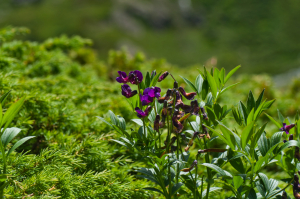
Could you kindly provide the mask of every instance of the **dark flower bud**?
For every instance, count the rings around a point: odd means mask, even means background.
[[[282,195],[282,199],[288,199],[287,194],[283,189]]]
[[[190,145],[187,145],[187,148],[186,146],[184,150],[185,150],[186,153],[189,149],[190,147]],[[192,144],[193,144],[193,143],[192,142]]]
[[[182,107],[183,105],[182,98],[179,92],[177,90],[176,93],[176,100],[175,107],[178,108]]]
[[[196,92],[186,93],[183,87],[179,87],[179,90],[184,97],[189,100],[193,100],[196,95]]]
[[[166,78],[169,74],[169,72],[167,71],[165,72],[158,78],[158,82],[160,82]]]
[[[183,140],[186,140],[187,138],[185,134],[183,133],[182,132],[181,136]]]
[[[200,109],[202,113],[203,119],[208,120],[207,114],[206,113],[204,107],[200,107]]]
[[[300,199],[300,195],[297,190],[297,189],[293,187],[293,194],[295,198],[296,199]]]
[[[283,127],[279,129],[286,132],[286,134],[289,134],[289,130],[293,128],[295,125],[295,124],[286,125],[286,123],[283,123]]]
[[[177,117],[172,117],[172,120],[173,124],[176,129],[174,129],[176,133],[180,133],[182,131],[183,127],[183,125],[175,118]]]
[[[174,89],[177,89],[178,87],[178,82],[176,80],[174,83]]]
[[[198,101],[197,100],[193,100],[191,103],[192,111],[191,109],[191,114],[198,116],[199,116],[200,106],[199,108]]]
[[[121,87],[122,91],[122,95],[126,97],[127,98],[129,98],[137,94],[137,91],[136,90],[132,91],[129,85],[125,84],[124,83]]]
[[[192,110],[192,106],[187,105],[183,104],[181,107],[182,110],[186,113],[190,113]]]
[[[283,140],[283,143],[286,143],[287,141],[288,140]]]
[[[142,82],[143,78],[143,76],[141,72],[137,70],[133,71],[131,71],[128,76],[129,78],[129,82],[131,82],[133,84],[138,84]]]
[[[195,166],[197,166],[198,163],[197,160],[194,160],[194,161],[189,168],[185,168],[180,171],[184,171],[182,172],[188,172],[192,170]]]
[[[298,171],[298,175],[300,175],[300,171]]]
[[[173,152],[177,150],[177,146],[171,146],[171,152]]]
[[[171,143],[169,144],[173,145],[175,142],[177,138],[178,137],[174,136],[171,138]]]
[[[164,97],[160,97],[158,100],[159,103],[165,103],[163,102],[169,100],[172,94],[172,90],[170,89],[168,89],[165,96]]]
[[[293,140],[293,135],[292,133],[289,137],[289,140]]]
[[[157,114],[154,122],[154,130],[158,132],[159,132],[160,124],[160,116],[161,115]]]

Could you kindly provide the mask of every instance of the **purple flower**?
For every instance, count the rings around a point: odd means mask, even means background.
[[[178,121],[177,116],[179,112],[179,111],[175,109],[174,114],[172,118],[172,120],[173,124],[176,129],[175,130],[176,133],[180,133],[182,131],[183,127],[183,125]]]
[[[142,106],[148,105],[149,103],[153,102],[153,98],[148,95],[142,95],[144,96],[140,95],[141,100],[142,104]]]
[[[149,111],[150,112],[152,108],[153,107],[149,106],[144,110],[146,111],[142,111],[139,107],[136,107],[135,109],[137,113],[137,116],[140,118],[144,118],[149,115]]]
[[[289,134],[289,130],[293,128],[295,125],[295,124],[286,125],[286,123],[283,123],[283,127],[279,129],[286,132],[286,134]]]
[[[198,101],[197,100],[193,100],[192,102],[191,100],[191,105],[192,109],[191,114],[198,116],[199,116],[200,106],[199,108]]]
[[[146,88],[143,93],[143,95],[148,95],[153,98],[155,98],[153,97],[159,98],[160,96],[161,89],[158,87],[148,87],[150,88]]]
[[[208,120],[207,114],[206,113],[204,107],[200,107],[202,113],[203,119]]]
[[[126,97],[127,98],[129,98],[135,95],[136,93],[137,95],[137,91],[136,90],[132,91],[129,85],[125,84],[124,83],[121,87],[122,91],[122,95]]]
[[[129,80],[129,78],[126,73],[122,71],[118,71],[118,73],[120,76],[116,78],[116,81],[120,83],[127,83]]]
[[[142,82],[143,78],[143,76],[141,72],[137,70],[133,71],[131,71],[128,76],[129,78],[129,82],[130,80],[131,84],[138,84]]]
[[[158,82],[160,82],[165,79],[168,75],[169,74],[167,70],[166,72],[165,72],[159,77]]]
[[[183,105],[182,98],[179,92],[177,90],[176,93],[176,100],[175,107],[178,108],[182,107]]]
[[[172,89],[168,89],[165,96],[164,97],[160,97],[158,100],[159,103],[164,103],[165,100],[169,100],[172,94]]]
[[[189,100],[193,100],[196,94],[196,92],[186,93],[183,87],[179,87],[179,90],[184,97]]]

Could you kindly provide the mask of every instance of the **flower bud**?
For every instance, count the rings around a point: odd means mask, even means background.
[[[167,71],[165,72],[158,78],[158,82],[160,82],[166,78],[169,74],[169,72]]]

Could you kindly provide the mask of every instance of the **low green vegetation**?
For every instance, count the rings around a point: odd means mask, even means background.
[[[9,27],[0,31],[0,62],[1,96],[11,90],[5,102],[2,106],[4,114],[12,104],[25,97],[25,102],[9,127],[16,127],[21,129],[18,135],[6,146],[11,147],[19,140],[27,136],[35,136],[10,154],[7,160],[7,173],[4,195],[8,198],[81,198],[158,198],[162,195],[142,188],[154,186],[153,183],[138,177],[137,169],[148,166],[129,153],[127,147],[122,147],[111,139],[119,140],[120,135],[106,124],[95,116],[100,116],[109,121],[109,110],[123,117],[127,124],[127,129],[137,130],[138,126],[129,120],[137,116],[121,93],[121,86],[114,81],[118,75],[117,71],[124,71],[141,70],[145,75],[145,71],[172,71],[173,76],[178,80],[179,86],[183,86],[189,92],[193,91],[180,76],[194,81],[199,74],[197,67],[181,68],[175,67],[163,60],[147,59],[141,52],[131,56],[125,50],[119,51],[110,51],[107,59],[100,61],[91,47],[93,41],[76,36],[72,37],[62,36],[58,38],[51,38],[39,43],[19,39],[29,31],[25,28],[17,28]],[[282,91],[274,88],[272,80],[268,75],[241,75],[232,77],[228,84],[240,83],[219,96],[219,100],[221,104],[238,107],[239,101],[246,102],[250,89],[256,98],[265,89],[264,98],[269,100],[276,99],[272,107],[268,110],[268,114],[276,117],[278,108],[284,116],[295,116],[298,108],[297,103],[300,97],[298,81],[293,82]],[[277,166],[272,166],[265,169],[269,176],[278,180],[288,177],[280,172]],[[266,128],[267,137],[272,136],[271,132],[278,132],[277,126],[269,122]],[[160,86],[163,93],[174,84],[169,81],[161,81]],[[237,126],[233,116],[231,112],[225,122],[226,126]],[[257,122],[260,126],[270,120],[263,113]],[[195,154],[200,146],[196,145],[190,148],[191,154]],[[219,140],[217,144],[224,146]],[[2,158],[0,166],[4,165]],[[286,191],[291,194],[291,189]]]

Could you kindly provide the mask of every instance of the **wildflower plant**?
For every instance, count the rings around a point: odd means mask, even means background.
[[[287,198],[287,194],[284,190],[293,183],[294,196],[299,199],[300,184],[296,173],[300,168],[298,161],[300,161],[298,115],[294,124],[289,119],[285,119],[279,111],[278,112],[282,125],[266,113],[265,115],[278,127],[278,131],[268,138],[265,130],[267,123],[262,124],[258,121],[263,112],[270,108],[275,100],[264,100],[264,89],[256,100],[250,90],[246,103],[240,102],[231,108],[226,105],[221,105],[220,98],[223,93],[238,84],[225,86],[229,79],[239,67],[232,69],[226,76],[224,68],[201,71],[194,83],[183,77],[184,82],[194,91],[188,93],[176,80],[170,72],[156,74],[156,71],[146,73],[145,78],[140,71],[131,71],[127,77],[125,72],[118,71],[120,76],[116,79],[121,85],[122,93],[127,99],[138,119],[131,119],[140,127],[136,130],[127,131],[125,119],[110,112],[111,123],[100,117],[99,118],[115,129],[122,136],[117,140],[112,140],[127,148],[129,153],[138,160],[144,162],[147,167],[140,168],[137,176],[153,182],[156,186],[144,189],[157,192],[168,198],[192,195],[195,198],[210,198],[210,193],[222,189],[229,193],[230,198],[273,198],[277,197]],[[286,187],[279,187],[277,180],[268,178],[262,171],[274,162],[290,176],[286,181]],[[168,88],[164,95],[162,89],[157,86],[157,82],[166,81],[166,77],[173,81],[173,88]],[[226,119],[235,121],[239,127],[226,125]],[[281,141],[288,133],[293,134],[288,140]],[[217,149],[214,143],[215,140],[220,140],[222,144],[218,144]],[[128,81],[134,87],[134,91],[127,85]]]

